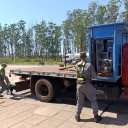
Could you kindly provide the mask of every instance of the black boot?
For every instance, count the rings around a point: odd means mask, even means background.
[[[77,122],[80,122],[80,116],[75,115],[75,118]]]
[[[10,94],[13,95],[13,87],[11,87],[10,90]]]
[[[14,85],[10,84],[8,86],[8,91],[10,95],[13,95],[13,91]]]
[[[96,123],[100,122],[102,119],[102,117],[98,115],[94,116],[94,119]]]

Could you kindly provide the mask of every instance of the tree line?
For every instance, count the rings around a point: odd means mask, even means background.
[[[107,4],[103,5],[96,1],[95,2],[91,2],[86,10],[76,9],[72,11],[68,11],[67,15],[67,19],[60,24],[59,26],[52,22],[47,23],[43,20],[40,22],[29,28],[26,27],[26,23],[24,20],[20,20],[18,23],[8,24],[10,25],[6,24],[4,26],[0,25],[0,57],[11,57],[28,58],[41,57],[47,60],[49,57],[57,61],[59,57],[66,52],[69,53],[76,53],[78,52],[87,50],[88,41],[89,33],[89,25],[102,24],[120,22],[128,22],[128,0],[109,0]],[[123,10],[122,12],[122,8],[123,6]]]

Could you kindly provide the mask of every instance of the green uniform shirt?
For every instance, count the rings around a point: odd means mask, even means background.
[[[2,67],[0,67],[0,80],[3,81],[5,80],[8,85],[10,82],[8,78],[5,74],[5,69]]]

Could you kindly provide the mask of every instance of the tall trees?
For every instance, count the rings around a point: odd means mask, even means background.
[[[107,10],[105,5],[99,5],[97,8],[96,15],[95,16],[96,24],[102,24],[106,23],[107,19],[106,14]]]
[[[63,28],[64,38],[66,46],[68,45],[67,50],[68,53],[73,52],[85,51],[86,50],[87,52],[88,39],[89,33],[89,29],[88,29],[90,25],[100,24],[111,23],[119,21],[120,14],[121,0],[110,0],[106,5],[102,5],[95,1],[89,4],[88,9],[86,10],[76,9],[71,12],[68,12],[67,18],[63,23]],[[125,0],[125,8],[127,8],[127,1]],[[124,13],[126,16],[126,11]],[[69,50],[72,49],[72,51]]]
[[[124,22],[128,23],[128,0],[124,0],[124,10],[121,15],[121,20]]]
[[[123,2],[121,0],[109,0],[109,1],[106,5],[102,5],[97,2],[98,1],[91,2],[86,10],[79,9],[75,9],[72,11],[68,11],[67,15],[67,19],[63,22],[61,26],[59,26],[52,22],[47,23],[43,20],[40,22],[29,28],[26,27],[26,22],[22,20],[21,20],[17,23],[13,23],[9,25],[5,24],[4,26],[0,25],[0,57],[14,57],[12,58],[19,57],[41,57],[47,60],[48,56],[55,60],[57,60],[59,55],[64,52],[62,50],[65,46],[66,48],[66,52],[69,53],[75,53],[83,51],[87,51],[89,32],[89,26],[91,25],[100,24],[111,23],[119,21],[123,21],[128,22],[128,0],[123,0]],[[123,3],[124,8],[122,11],[122,6],[121,8],[122,3]]]
[[[46,38],[47,34],[47,29],[45,21],[42,20],[42,21],[34,26],[35,39],[34,44],[34,55],[37,56],[41,56],[45,54],[46,54],[47,50],[47,36]]]
[[[18,42],[20,38],[20,34],[18,26],[14,23],[15,24],[10,24],[12,25],[8,26],[9,34],[8,32],[9,36],[9,42],[11,50],[10,49],[11,54],[14,58],[15,60],[16,52],[16,45]]]
[[[88,7],[88,11],[90,15],[90,20],[91,18],[90,24],[96,24],[96,18],[98,7],[99,6],[97,1],[93,1],[95,2],[90,3]]]
[[[110,0],[106,6],[107,12],[106,13],[106,17],[107,23],[112,23],[117,21],[118,20],[120,5],[121,7],[121,0]]]
[[[5,34],[1,25],[0,23],[0,57],[6,56],[6,46],[4,42],[4,41],[5,37],[4,39]],[[4,49],[4,50],[3,51],[3,49]]]
[[[55,59],[56,59],[56,56],[59,55],[60,51],[61,53],[61,27],[59,26],[57,26],[53,23],[52,22],[48,23],[48,25],[44,22],[46,21],[43,21],[39,23],[34,26],[35,40],[35,46],[34,44],[35,50],[35,55],[38,56],[43,56],[47,61],[47,57],[50,56]]]
[[[84,37],[87,37],[88,27],[90,24],[90,16],[88,12],[86,10],[76,9],[77,10],[73,10],[73,12],[68,12],[68,19],[64,22],[63,23],[63,29],[65,41],[66,43],[66,47],[67,45],[70,47],[67,47],[67,52],[72,52],[69,50],[74,49],[75,53],[76,52],[84,51],[86,48],[86,38]],[[68,45],[69,44],[71,45]]]
[[[72,19],[70,15],[70,12],[68,12],[68,18],[64,21],[63,22],[62,28],[63,32],[63,46],[66,51],[65,52],[69,53],[73,52],[71,50],[72,48],[74,52],[75,51],[77,50],[73,48],[75,47],[73,46],[75,41],[74,36],[73,30]]]

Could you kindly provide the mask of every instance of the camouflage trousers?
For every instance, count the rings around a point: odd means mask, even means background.
[[[94,116],[98,114],[98,106],[96,96],[96,90],[91,83],[86,83],[84,84],[78,84],[77,87],[77,94],[76,92],[77,96],[77,100],[76,111],[76,115],[79,116],[80,116],[84,103],[85,96],[88,98],[91,103],[91,108],[92,106]]]

